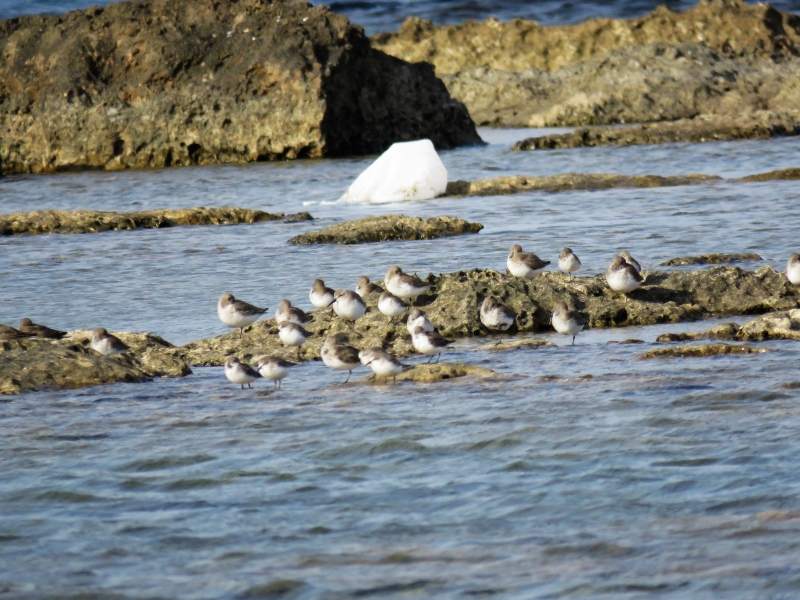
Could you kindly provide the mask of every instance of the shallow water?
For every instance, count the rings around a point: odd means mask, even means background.
[[[799,594],[800,465],[795,442],[800,420],[800,390],[783,384],[799,381],[797,342],[767,342],[770,353],[701,359],[637,361],[660,333],[701,330],[713,322],[583,332],[573,348],[564,337],[546,333],[559,347],[501,353],[478,349],[487,340],[461,340],[446,358],[491,367],[503,375],[497,379],[377,387],[339,386],[345,378],[316,362],[296,367],[275,395],[263,382],[244,392],[227,383],[220,368],[198,368],[190,378],[21,395],[0,402],[0,515],[0,590],[8,597],[216,598],[293,596],[307,598],[472,596],[539,597],[793,598]],[[283,296],[306,308],[310,280],[322,275],[332,287],[353,287],[358,274],[377,278],[395,262],[422,274],[478,267],[500,268],[513,241],[552,260],[565,244],[582,256],[586,274],[600,274],[615,253],[626,247],[649,268],[668,258],[706,252],[757,252],[779,269],[797,242],[800,213],[797,183],[737,184],[723,182],[676,188],[515,195],[374,206],[320,204],[335,200],[370,160],[359,159],[0,179],[3,212],[49,208],[133,209],[224,204],[287,212],[310,210],[317,222],[0,238],[0,322],[14,324],[25,315],[59,328],[96,327],[152,331],[178,344],[222,333],[214,303],[225,289],[273,309]],[[490,145],[441,153],[452,179],[575,171],[671,174],[701,172],[733,177],[797,165],[800,139],[514,153],[508,147],[527,132],[481,130]],[[341,247],[290,248],[285,243],[290,236],[349,218],[399,211],[420,215],[455,214],[486,225],[479,235],[440,240]],[[642,344],[609,344],[628,338],[642,339]]]

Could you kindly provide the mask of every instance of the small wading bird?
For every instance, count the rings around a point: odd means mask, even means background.
[[[360,276],[357,281],[356,291],[362,299],[366,299],[370,294],[379,294],[385,291],[380,286],[374,283],[370,282],[369,278],[365,276]]]
[[[426,283],[415,275],[405,274],[399,266],[394,266],[388,270],[385,276],[384,281],[387,290],[395,296],[403,300],[409,301],[413,304],[417,297],[431,289],[431,284]]]
[[[409,307],[409,305],[387,291],[383,291],[380,296],[378,303],[378,308],[381,313],[389,317],[389,324],[393,321],[395,317],[402,315]]]
[[[0,325],[0,340],[9,340],[35,337],[35,333],[27,333],[5,325]]]
[[[334,300],[331,305],[338,316],[347,321],[355,322],[365,314],[366,310],[366,304],[363,300],[360,295],[353,291],[349,290],[337,290],[334,295]]]
[[[313,320],[313,318],[302,310],[292,306],[290,300],[284,299],[279,302],[275,317],[278,324],[286,322],[290,322],[302,325]]]
[[[417,326],[412,333],[412,343],[415,349],[422,354],[430,356],[428,363],[433,359],[433,355],[437,355],[436,363],[438,363],[441,353],[455,340],[450,340],[445,338],[435,331],[426,331],[421,327]]]
[[[334,290],[325,286],[324,281],[320,279],[316,279],[313,283],[309,295],[310,302],[318,309],[325,309],[331,306],[334,299]]]
[[[240,384],[243,390],[245,383],[250,390],[250,384],[258,378],[261,377],[260,373],[247,364],[242,362],[235,356],[228,356],[224,362],[224,372],[229,381],[235,384]]]
[[[800,285],[800,254],[794,253],[790,257],[787,263],[787,277],[790,282],[795,285]]]
[[[550,264],[550,261],[543,261],[535,254],[522,252],[522,247],[518,244],[514,244],[510,249],[507,260],[507,267],[510,273],[514,276],[529,279],[544,271],[546,266]]]
[[[20,323],[19,330],[24,333],[28,333],[40,338],[51,339],[61,339],[67,335],[66,332],[53,329],[46,326],[35,324],[28,318],[23,318]]]
[[[516,316],[515,312],[503,304],[490,297],[486,297],[481,306],[479,315],[482,324],[490,330],[495,331],[506,331],[514,324]]]
[[[285,347],[297,347],[297,356],[299,360],[301,347],[306,341],[311,334],[300,325],[290,321],[284,321],[278,325],[279,337]]]
[[[369,367],[373,372],[372,380],[378,377],[388,378],[392,377],[394,382],[396,382],[396,377],[404,371],[413,367],[400,363],[396,357],[379,347],[373,347],[359,351],[359,358],[362,364]]]
[[[584,327],[588,321],[586,317],[578,312],[569,310],[568,306],[563,302],[558,302],[555,305],[552,315],[552,323],[554,328],[558,333],[572,336],[572,345],[574,345],[576,336]]]
[[[355,348],[347,344],[347,337],[342,333],[327,337],[321,348],[320,355],[325,365],[334,370],[349,370],[348,376],[344,383],[348,382],[353,370],[361,365],[359,355],[359,351]]]
[[[269,308],[260,308],[243,301],[235,299],[232,293],[226,292],[221,297],[218,302],[217,310],[219,319],[228,327],[240,329],[240,340],[243,335],[243,329],[258,320]]]
[[[606,273],[606,278],[610,288],[614,291],[628,294],[640,286],[643,281],[643,278],[633,265],[629,264],[622,256],[617,256],[608,267]]]
[[[123,353],[131,348],[123,342],[117,337],[109,333],[103,328],[98,328],[93,333],[90,344],[92,349],[104,355],[113,355]]]
[[[582,265],[580,260],[569,247],[564,247],[559,255],[558,263],[559,269],[570,276],[570,282],[573,278],[572,273],[576,272],[580,269]]]
[[[275,390],[279,389],[282,385],[282,379],[287,376],[290,368],[296,364],[287,361],[279,357],[271,356],[267,356],[259,359],[256,364],[256,367],[260,376],[273,381]]]
[[[407,319],[407,330],[412,336],[416,327],[420,327],[425,331],[430,332],[434,331],[434,327],[423,312],[423,311],[418,308],[412,308]]]

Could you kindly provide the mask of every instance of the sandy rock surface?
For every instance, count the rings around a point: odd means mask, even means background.
[[[290,239],[289,243],[293,245],[332,244],[357,244],[393,240],[427,240],[478,232],[484,228],[481,223],[469,222],[461,218],[447,216],[423,218],[394,214],[363,218],[334,225],[320,230],[301,234]]]
[[[26,234],[33,235],[58,233],[62,234],[95,233],[105,231],[162,228],[181,226],[247,224],[267,221],[284,220],[294,222],[313,219],[309,213],[300,213],[289,215],[268,213],[263,211],[239,208],[200,208],[155,210],[128,212],[111,212],[86,210],[66,211],[46,210],[0,215],[0,235],[13,235]]]
[[[88,330],[71,331],[62,341],[33,338],[0,342],[0,394],[11,394],[26,391],[75,388],[114,382],[137,382],[160,376],[177,377],[190,374],[191,370],[185,362],[164,352],[173,346],[160,337],[145,333],[120,332],[114,334],[131,347],[130,351],[120,355],[110,356],[101,355],[88,347],[92,332]]]
[[[362,29],[323,6],[314,7],[305,2],[246,0],[225,3],[208,0],[146,0],[138,2],[121,2],[60,15],[34,15],[0,21],[0,171],[7,173],[45,172],[91,168],[119,169],[379,153],[395,142],[429,137],[439,149],[481,142],[464,105],[452,99],[430,65],[409,64],[372,48]]]

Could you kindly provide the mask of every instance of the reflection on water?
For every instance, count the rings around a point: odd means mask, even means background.
[[[199,369],[186,379],[24,395],[1,402],[0,589],[11,597],[71,597],[92,592],[108,596],[190,598],[504,595],[510,597],[795,597],[800,576],[797,434],[800,418],[797,361],[796,342],[767,342],[773,353],[688,360],[637,361],[660,333],[705,329],[710,323],[583,332],[572,348],[567,337],[545,334],[560,346],[503,353],[476,349],[482,340],[460,340],[449,357],[499,370],[497,379],[386,387],[339,386],[344,377],[315,362],[295,368],[278,394],[262,383],[244,392],[229,384],[219,369]],[[333,287],[354,287],[358,274],[378,278],[395,262],[424,274],[482,266],[500,269],[513,241],[552,260],[565,244],[577,250],[588,274],[600,274],[615,252],[627,248],[649,268],[667,258],[704,252],[756,252],[780,268],[797,240],[798,192],[794,182],[742,185],[722,182],[692,187],[447,199],[393,206],[311,205],[318,221],[0,239],[0,322],[13,324],[26,315],[58,328],[97,327],[153,331],[178,344],[223,332],[214,304],[225,289],[273,310],[283,296],[308,309],[307,288],[320,275]],[[211,167],[128,173],[91,173],[9,178],[0,182],[4,211],[56,208],[122,209],[226,204],[287,212],[339,196],[370,159]],[[581,171],[668,174],[702,172],[733,176],[794,166],[800,140],[517,153],[507,151],[517,133],[483,132],[491,145],[442,153],[452,179]],[[453,214],[485,223],[480,235],[442,240],[343,247],[289,248],[284,241],[299,232],[387,210],[422,215]],[[628,338],[642,339],[643,344],[608,344]]]

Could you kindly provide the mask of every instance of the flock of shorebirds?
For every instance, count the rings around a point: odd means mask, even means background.
[[[367,307],[364,298],[379,293],[378,310],[392,321],[408,311],[406,323],[414,349],[421,354],[429,356],[428,363],[436,356],[437,363],[442,352],[453,342],[437,332],[424,313],[413,305],[418,297],[431,289],[431,284],[394,266],[386,272],[383,288],[363,276],[359,278],[355,290],[332,290],[320,278],[314,281],[309,293],[309,301],[319,310],[330,308],[343,320],[354,323],[366,313]],[[393,355],[379,346],[360,350],[348,344],[347,336],[340,333],[326,337],[319,354],[325,365],[334,370],[348,370],[347,383],[354,369],[362,365],[371,368],[374,377],[395,378],[411,366],[402,363]],[[293,363],[276,356],[261,357],[253,367],[230,355],[224,362],[225,374],[230,381],[243,387],[260,378],[272,380],[277,390]],[[314,318],[284,298],[275,313],[280,341],[287,347],[296,347],[300,357],[300,348],[311,334],[302,326]],[[640,286],[644,280],[640,263],[626,251],[615,257],[606,271],[606,281],[613,291],[628,294]],[[244,328],[257,321],[267,310],[237,299],[230,293],[225,293],[219,300],[217,308],[219,318],[227,326],[240,329],[240,336],[244,334]],[[506,265],[512,276],[530,279],[543,272],[550,263],[539,258],[536,254],[523,252],[520,245],[516,244],[510,248]],[[500,332],[508,330],[515,323],[516,313],[492,297],[486,297],[480,308],[480,320],[488,330]],[[559,333],[572,336],[572,343],[588,321],[586,316],[569,308],[565,302],[557,302],[552,313],[552,327]],[[559,253],[558,268],[572,277],[583,265],[578,257],[568,246]],[[787,276],[792,283],[800,285],[800,255],[792,254],[787,265]]]
[[[424,313],[413,305],[419,296],[429,291],[432,285],[396,266],[389,269],[384,278],[385,289],[369,281],[368,277],[360,276],[355,290],[332,290],[320,278],[314,281],[309,293],[309,301],[319,310],[331,308],[343,320],[353,323],[366,314],[367,308],[364,298],[379,293],[378,310],[392,321],[409,311],[406,323],[415,351],[438,361],[441,354],[453,341],[445,338],[435,329]],[[330,369],[348,371],[347,383],[354,369],[361,365],[369,367],[376,377],[394,378],[410,367],[382,348],[374,347],[360,350],[347,344],[347,335],[340,333],[326,337],[319,356]],[[244,387],[259,378],[272,380],[277,390],[293,363],[276,356],[264,356],[252,367],[233,356],[229,356],[224,363],[224,372],[229,380]],[[314,318],[288,301],[281,300],[275,313],[280,341],[287,347],[296,347],[300,358],[300,348],[311,334],[302,326]],[[605,275],[609,288],[626,295],[639,287],[644,280],[641,274],[641,265],[627,252],[621,252],[608,267]],[[267,310],[237,299],[230,293],[224,293],[218,302],[217,311],[220,320],[227,326],[239,329],[242,337],[245,328],[257,321]],[[506,264],[511,276],[530,279],[543,272],[550,263],[539,258],[536,254],[523,252],[520,245],[516,244],[510,248]],[[489,331],[504,332],[515,323],[516,313],[492,297],[486,297],[480,308],[480,320]],[[569,308],[565,302],[557,302],[552,313],[552,325],[556,332],[572,336],[572,343],[588,321],[586,316]],[[34,323],[26,317],[20,322],[19,330],[0,324],[0,341],[30,337],[61,339],[68,333]],[[129,346],[102,327],[93,332],[89,347],[104,355],[120,354],[130,350]],[[581,261],[570,248],[564,248],[558,256],[558,269],[571,276],[581,268]],[[791,284],[800,285],[800,254],[794,253],[788,260],[786,274]]]

